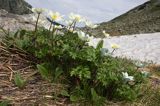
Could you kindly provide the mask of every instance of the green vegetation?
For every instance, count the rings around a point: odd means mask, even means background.
[[[22,79],[21,75],[18,73],[16,73],[14,77],[14,79],[15,85],[19,87],[20,88],[24,88],[24,87],[26,83],[26,81]]]
[[[9,101],[3,101],[1,102],[0,100],[0,106],[9,106]]]

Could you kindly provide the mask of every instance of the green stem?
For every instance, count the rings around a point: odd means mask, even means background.
[[[54,36],[55,28],[54,25],[52,30],[51,37],[51,41],[52,47],[53,49],[54,41]]]
[[[38,23],[40,15],[39,13],[38,15],[35,28],[35,33],[37,31]]]
[[[113,54],[116,49],[112,49],[114,50],[110,53]]]
[[[74,23],[73,30],[74,32],[76,25],[76,21]]]
[[[54,34],[55,30],[55,26],[53,26],[52,31],[52,36]]]
[[[49,28],[49,33],[51,31],[52,23],[52,21]]]
[[[76,21],[73,21],[69,27],[68,31],[69,33],[69,31],[72,27],[72,24],[73,26]]]
[[[36,34],[38,26],[38,22],[40,17],[40,13],[38,13],[38,15],[35,27],[34,36],[32,40],[34,45],[35,46],[36,46],[36,42],[35,42],[37,38],[37,34]]]

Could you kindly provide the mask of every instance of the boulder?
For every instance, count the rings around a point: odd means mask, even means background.
[[[4,9],[8,11],[9,13],[20,14],[18,15],[24,14],[28,14],[32,12],[27,8],[31,8],[32,6],[28,4],[28,3],[23,0],[0,0],[0,9]]]

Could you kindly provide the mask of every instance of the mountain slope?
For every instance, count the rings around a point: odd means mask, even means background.
[[[32,12],[27,8],[31,8],[32,6],[23,0],[0,0],[0,9],[4,9],[11,13],[18,14],[27,14]]]
[[[104,30],[113,36],[123,35],[136,34],[143,33],[160,32],[160,0],[151,0],[135,8],[120,16],[108,22],[101,23],[100,26],[95,29],[89,29],[89,32],[93,34],[95,36],[103,36],[102,31]]]

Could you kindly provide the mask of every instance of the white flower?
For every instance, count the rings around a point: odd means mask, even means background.
[[[88,37],[89,41],[90,41],[94,39],[94,36],[90,36]]]
[[[135,64],[138,68],[142,68],[146,65],[145,64],[139,61],[136,61]]]
[[[111,47],[114,49],[116,49],[120,48],[120,46],[114,43],[112,45],[111,43]]]
[[[107,33],[106,32],[104,29],[102,32],[103,33],[105,37],[109,37],[110,35]]]
[[[77,33],[80,39],[85,40],[86,40],[86,36],[84,32],[80,31],[77,32]]]
[[[85,41],[89,41],[92,37],[91,37],[87,34],[86,34],[82,31],[77,31],[77,33],[80,39]]]
[[[134,81],[134,77],[133,76],[129,76],[127,72],[122,72],[124,79],[126,79],[128,81]]]
[[[74,34],[79,32],[75,30],[73,32]]]
[[[61,29],[64,28],[60,25],[55,25],[54,28],[57,29]]]
[[[69,26],[74,22],[71,20],[65,20],[65,22],[67,25],[68,26]]]
[[[98,27],[99,26],[94,24],[90,21],[86,20],[87,21],[84,21],[86,26],[93,29]]]
[[[40,14],[46,10],[42,8],[33,8],[30,10],[34,13]]]
[[[69,15],[69,19],[73,21],[80,22],[83,20],[82,17],[78,14],[70,13]]]
[[[146,77],[147,77],[151,74],[149,72],[145,71],[141,71],[142,74]]]
[[[58,30],[54,32],[54,35],[57,35],[64,36],[64,33],[61,31]]]
[[[94,25],[91,26],[89,27],[93,29],[98,27],[99,25],[92,24]]]
[[[59,14],[61,13],[57,12],[54,12],[50,11],[49,14],[49,15],[53,21],[58,21],[62,20],[62,18],[63,16]]]
[[[70,32],[76,33],[77,32],[73,30],[75,29],[71,27],[72,28],[68,27],[67,26],[67,30]]]
[[[93,47],[96,48],[96,42],[93,41],[93,40],[85,43],[89,44],[88,45]]]

